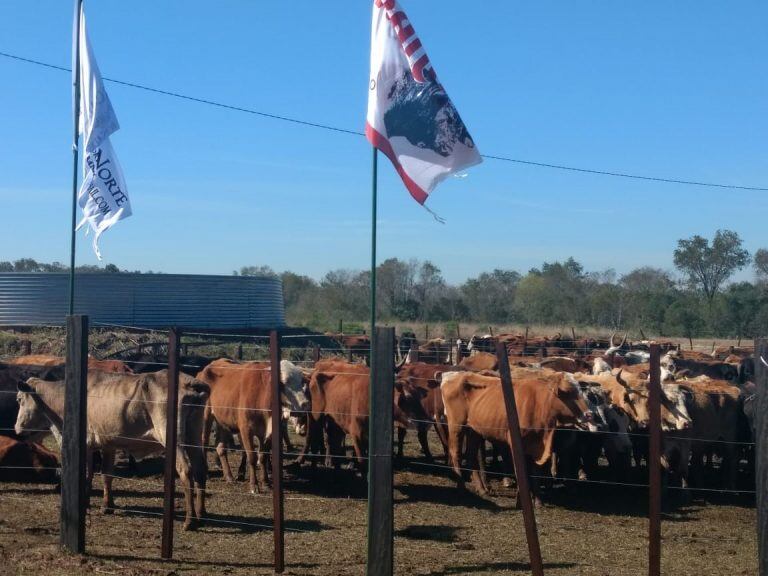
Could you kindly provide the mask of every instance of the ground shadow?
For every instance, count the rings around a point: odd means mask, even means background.
[[[460,529],[454,526],[440,525],[411,525],[396,531],[393,535],[413,540],[451,543],[458,540],[456,532]]]
[[[394,498],[395,503],[420,502],[425,502],[450,506],[457,506],[481,509],[496,512],[508,509],[491,500],[487,499],[467,490],[462,490],[454,486],[438,486],[430,484],[420,484],[410,483],[408,484],[399,484],[394,488],[403,496]]]
[[[273,531],[272,517],[245,516],[225,514],[207,513],[201,520],[202,532],[209,528],[229,529],[245,533],[255,533],[263,531]],[[311,520],[288,520],[284,522],[285,532],[318,532],[331,529],[320,522]],[[123,507],[116,505],[113,511],[130,515],[143,516],[158,519],[162,514],[162,509],[158,507],[137,506]],[[184,515],[174,512],[175,521],[183,521]]]
[[[486,563],[473,565],[461,565],[446,567],[442,570],[429,572],[431,576],[442,576],[501,571],[513,571],[525,573],[530,573],[531,569],[530,564],[518,562],[490,562]],[[580,564],[559,562],[557,563],[544,563],[545,570],[552,569],[565,569],[576,568]]]
[[[180,566],[187,565],[221,567],[221,566],[243,568],[258,568],[271,569],[273,564],[267,563],[236,562],[228,558],[225,560],[208,560],[186,559],[178,558],[178,554],[175,560],[167,562],[168,566]],[[97,559],[107,561],[132,563],[153,562],[159,562],[159,556],[140,556],[124,554],[102,554],[89,552],[88,556]],[[295,562],[291,562],[285,567],[308,568],[316,568],[321,565],[315,563]]]

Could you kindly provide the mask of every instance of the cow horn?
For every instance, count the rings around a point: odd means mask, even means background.
[[[617,382],[624,387],[628,387],[628,383],[622,378],[623,369],[620,369],[618,373],[616,375]]]
[[[613,332],[610,337],[609,342],[609,347],[614,347],[614,338],[616,334],[616,332]]]
[[[763,356],[760,356],[760,359],[763,365],[766,365],[764,366],[768,367],[768,361],[767,363]]]
[[[620,347],[624,346],[626,344],[628,335],[628,332],[625,332],[625,335],[620,345],[618,346]]]
[[[408,358],[408,355],[406,355],[402,357],[402,358],[397,364],[395,368],[396,371],[400,370],[400,368],[402,368],[406,362]]]

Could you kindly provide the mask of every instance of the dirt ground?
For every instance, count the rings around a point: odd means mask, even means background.
[[[181,532],[181,522],[176,522],[175,561],[159,561],[162,501],[161,460],[140,463],[139,472],[129,480],[114,480],[117,510],[112,516],[100,513],[100,477],[95,480],[87,529],[87,556],[64,555],[58,547],[58,493],[48,485],[0,484],[0,574],[43,574],[47,576],[111,574],[134,575],[271,574],[273,536],[271,530],[271,496],[248,494],[245,482],[224,483],[211,455],[208,508],[209,521],[197,532]],[[494,496],[486,499],[458,491],[443,468],[427,466],[418,454],[412,433],[406,446],[406,462],[398,467],[395,477],[395,572],[399,575],[508,575],[529,573],[521,513],[514,509],[514,491],[494,482]],[[643,489],[578,483],[569,490],[555,486],[537,517],[546,574],[553,576],[637,576],[647,573],[647,493]],[[359,575],[365,572],[366,487],[351,470],[341,470],[335,479],[329,469],[288,466],[286,478],[286,575]],[[716,495],[670,511],[663,516],[662,571],[666,576],[756,575],[757,571],[754,500],[749,496]],[[118,469],[116,475],[131,476],[126,469]]]

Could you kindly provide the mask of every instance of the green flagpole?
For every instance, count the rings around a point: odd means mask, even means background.
[[[75,277],[75,260],[76,238],[75,228],[77,223],[76,218],[78,187],[79,133],[80,99],[80,26],[82,6],[82,0],[75,0],[75,10],[73,30],[73,49],[74,53],[73,64],[73,113],[74,119],[73,142],[73,167],[72,190],[71,238],[69,281],[69,298],[68,315],[74,315]]]
[[[377,410],[375,404],[374,385],[375,381],[373,355],[373,343],[375,335],[376,319],[376,255],[377,233],[377,148],[373,146],[372,171],[372,221],[370,286],[371,296],[370,331],[371,350],[369,352],[370,377],[369,386],[369,423],[372,416]],[[371,574],[370,555],[373,546],[373,531],[370,524],[373,513],[372,466],[374,450],[374,441],[373,434],[369,432],[368,467],[368,497],[367,501],[368,523],[368,531],[367,535],[368,543],[367,566],[367,573]]]

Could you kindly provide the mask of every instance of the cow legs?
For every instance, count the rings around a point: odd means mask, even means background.
[[[396,455],[397,459],[402,459],[404,455],[404,440],[407,434],[407,428],[404,426],[400,426],[396,426],[397,430],[397,446]]]
[[[485,441],[480,435],[470,430],[466,436],[466,458],[469,465],[472,469],[472,484],[477,493],[481,495],[488,495],[488,489],[485,476],[484,454],[481,448]]]
[[[446,463],[450,463],[450,459],[448,445],[448,433],[447,426],[445,422],[441,421],[439,416],[436,416],[434,426],[435,430],[443,448],[446,461]]]
[[[183,530],[195,530],[197,526],[197,521],[194,512],[193,494],[191,472],[191,465],[187,453],[181,448],[177,446],[176,453],[176,470],[179,476],[179,480],[184,494],[185,508],[185,520],[183,526]]]
[[[102,512],[105,514],[112,514],[114,507],[114,502],[112,490],[112,486],[114,467],[115,455],[114,451],[103,449],[102,452],[102,467],[103,491]]]
[[[457,425],[453,425],[448,424],[448,440],[449,464],[452,468],[459,488],[464,488],[464,482],[461,469],[461,455],[460,451],[461,445],[462,427]]]
[[[247,463],[249,470],[249,483],[251,493],[257,493],[261,491],[261,487],[258,485],[257,478],[257,458],[254,449],[253,438],[250,429],[246,430],[241,429],[240,434],[241,442],[246,455]]]
[[[423,423],[417,423],[417,433],[419,442],[425,457],[427,461],[432,462],[433,458],[429,447],[427,434],[428,432],[428,425]]]

